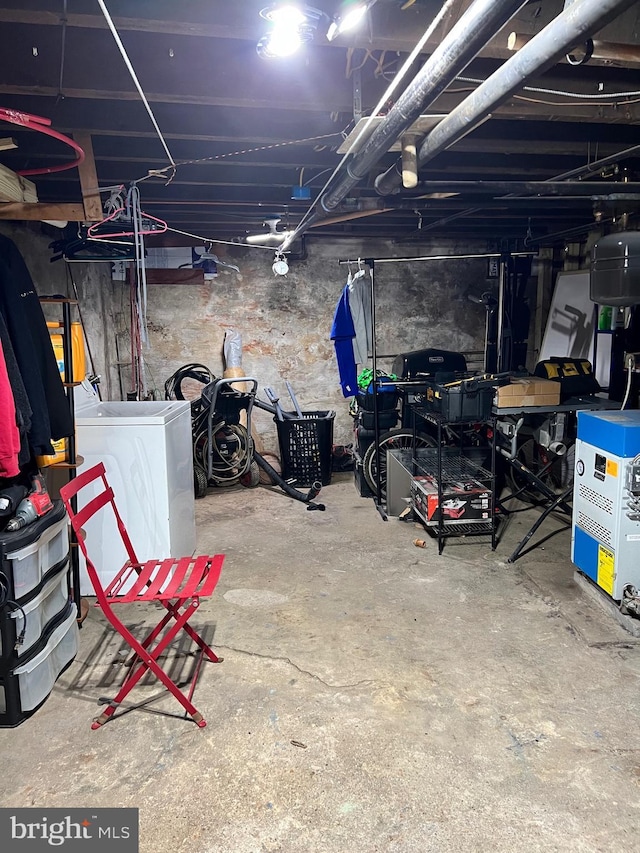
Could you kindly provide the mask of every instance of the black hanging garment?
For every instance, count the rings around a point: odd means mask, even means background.
[[[31,427],[28,438],[33,455],[53,454],[51,439],[57,440],[71,435],[73,428],[68,402],[61,379],[42,309],[29,272],[19,250],[9,238],[0,234],[0,312],[4,319],[31,409]]]

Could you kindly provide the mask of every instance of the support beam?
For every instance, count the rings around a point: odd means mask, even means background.
[[[514,193],[520,195],[561,196],[586,196],[634,193],[640,192],[640,182],[582,181],[501,181],[497,180],[463,181],[428,181],[416,185],[417,192],[426,194],[439,193],[480,194]],[[416,199],[421,198],[421,195],[416,195]]]
[[[100,221],[104,218],[102,204],[98,187],[98,182],[91,136],[87,133],[78,132],[74,134],[75,141],[81,146],[85,154],[85,159],[78,167],[83,203],[85,221]]]
[[[615,42],[608,42],[592,39],[593,51],[588,62],[592,59],[623,67],[640,64],[640,46]],[[511,32],[508,38],[507,44],[509,51],[517,51],[521,49],[531,40],[532,36]],[[581,45],[580,52],[584,53],[584,49]]]
[[[50,220],[80,222],[84,220],[84,210],[82,204],[63,203],[59,204],[41,203],[32,203],[9,202],[0,204],[0,220],[28,220],[35,221]]]

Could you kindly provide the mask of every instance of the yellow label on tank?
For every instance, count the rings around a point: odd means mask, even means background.
[[[610,595],[613,595],[613,590],[615,559],[614,553],[601,545],[598,545],[598,552],[597,584]]]
[[[618,463],[612,460],[607,459],[606,466],[606,473],[613,477],[618,477]]]

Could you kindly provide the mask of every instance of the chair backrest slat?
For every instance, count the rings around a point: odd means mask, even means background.
[[[82,509],[78,510],[71,519],[72,526],[78,536],[83,525],[94,515],[108,503],[113,500],[113,490],[109,487],[90,500]]]
[[[64,501],[70,500],[77,495],[79,491],[91,482],[101,477],[105,474],[105,465],[101,462],[81,473],[66,484],[60,488],[60,493]]]
[[[105,465],[101,462],[80,473],[68,483],[61,487],[60,494],[66,508],[77,539],[87,564],[87,570],[95,590],[99,598],[105,593],[94,565],[88,555],[84,539],[83,525],[106,506],[110,505],[113,512],[117,528],[130,561],[133,565],[139,562],[125,526],[116,505],[113,491],[106,478]],[[72,505],[73,500],[83,488],[95,482],[96,487],[102,489],[79,510],[75,511]]]

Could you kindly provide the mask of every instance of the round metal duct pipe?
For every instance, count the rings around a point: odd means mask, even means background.
[[[590,297],[593,302],[603,305],[622,307],[640,304],[640,232],[632,231],[623,231],[610,234],[598,240],[593,248],[590,275]]]

